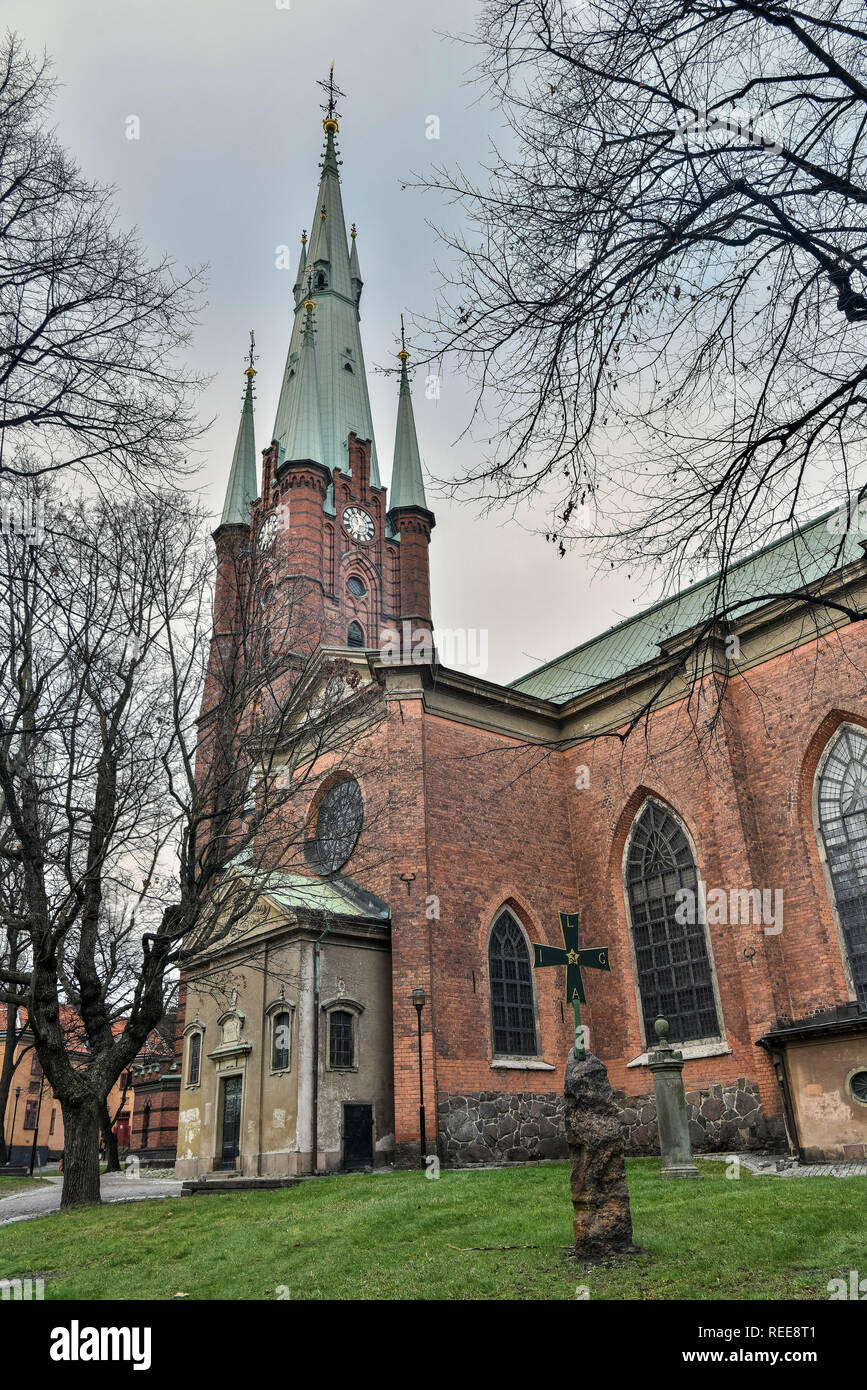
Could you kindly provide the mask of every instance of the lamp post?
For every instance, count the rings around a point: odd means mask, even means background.
[[[420,1167],[425,1168],[426,1143],[425,1114],[423,1084],[422,1029],[422,1013],[426,1000],[425,990],[417,986],[412,992],[411,998],[417,1012],[418,1032],[419,1086],[420,1099],[419,1112],[420,1146]]]
[[[18,1105],[22,1088],[19,1084],[15,1089],[15,1100],[12,1123],[7,1150],[8,1154],[8,1160],[11,1164],[14,1142],[14,1136]]]
[[[44,1085],[44,1075],[40,1080],[39,1100],[38,1100],[36,1120],[33,1139],[32,1143],[29,1170],[30,1175],[32,1178],[35,1165],[42,1102]]]

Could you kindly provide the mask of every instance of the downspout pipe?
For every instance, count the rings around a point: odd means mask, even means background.
[[[319,1132],[318,1117],[319,1093],[319,1039],[320,1031],[319,1026],[321,987],[321,943],[331,927],[330,918],[319,937],[315,939],[313,949],[313,1021],[312,1078],[311,1129],[313,1173],[318,1173],[318,1136]]]

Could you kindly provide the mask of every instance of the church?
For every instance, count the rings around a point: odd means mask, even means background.
[[[534,945],[562,947],[560,912],[579,913],[581,946],[602,949],[609,969],[583,972],[585,1041],[609,1070],[629,1154],[656,1152],[656,1113],[646,1055],[660,1014],[682,1052],[691,1137],[695,1151],[777,1150],[812,1162],[866,1158],[867,1147],[867,631],[842,612],[867,609],[867,556],[860,536],[821,519],[738,564],[730,579],[740,596],[801,591],[807,598],[747,603],[731,631],[697,644],[714,583],[703,581],[504,686],[441,664],[435,649],[428,548],[447,544],[426,498],[405,347],[400,353],[389,489],[380,474],[361,337],[362,278],[354,228],[347,236],[332,99],[313,219],[302,244],[294,291],[294,318],[272,436],[256,458],[252,357],[221,522],[214,534],[218,560],[213,645],[231,621],[231,563],[246,552],[268,555],[276,591],[294,579],[304,581],[300,628],[361,687],[377,691],[380,715],[310,795],[311,851],[302,872],[274,872],[247,931],[189,965],[182,980],[176,1047],[180,1083],[176,1173],[185,1178],[220,1170],[265,1177],[422,1162],[422,1152],[449,1166],[565,1157],[561,1089],[574,1027],[561,967],[534,969]],[[649,702],[651,711],[627,739],[621,736]]]

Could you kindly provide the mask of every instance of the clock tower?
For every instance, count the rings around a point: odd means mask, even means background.
[[[293,293],[293,321],[271,442],[262,454],[261,487],[255,475],[251,390],[245,396],[242,431],[233,461],[222,522],[215,534],[218,548],[236,544],[241,529],[260,555],[269,557],[278,601],[281,586],[293,586],[300,619],[288,637],[295,649],[356,647],[409,657],[411,647],[430,646],[432,629],[428,549],[434,517],[427,505],[412,404],[405,343],[399,354],[399,385],[390,495],[381,481],[360,332],[361,277],[355,224],[346,236],[337,145],[338,124],[333,83],[329,81],[323,160],[310,237],[303,233]]]

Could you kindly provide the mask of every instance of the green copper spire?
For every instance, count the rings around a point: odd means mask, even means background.
[[[246,385],[240,421],[227,488],[226,496],[220,525],[241,524],[249,526],[251,505],[258,496],[258,481],[254,431],[253,382],[256,372],[253,366],[255,341],[252,329],[250,335],[249,365],[245,371]]]
[[[406,364],[409,356],[405,347],[403,322],[401,318],[401,335],[402,347],[398,356],[401,362],[401,370],[393,465],[390,489],[389,510],[411,507],[428,510],[425,492],[414,418],[411,393]]]
[[[360,270],[357,248],[357,231],[354,222],[351,229],[350,275],[357,304],[360,300],[363,282]]]
[[[309,273],[316,304],[316,374],[318,391],[321,455],[318,460],[331,470],[349,471],[347,443],[349,432],[371,441],[371,485],[380,486],[377,457],[360,330],[358,303],[360,288],[357,255],[351,264],[343,210],[336,138],[338,131],[335,99],[340,94],[334,86],[332,72],[324,85],[328,98],[324,127],[325,145],[319,188],[306,250],[305,281]],[[296,287],[294,319],[273,432],[279,447],[279,464],[296,456],[295,426],[300,410],[300,391],[305,376],[299,371],[305,327],[305,294]]]
[[[317,368],[313,316],[316,304],[309,296],[309,280],[308,276],[308,295],[303,304],[305,319],[296,373],[297,385],[297,407],[286,442],[286,457],[293,460],[312,460],[322,464],[324,451],[320,423],[321,410],[317,376]]]
[[[299,261],[294,288],[295,301],[297,306],[299,299],[303,294],[308,261],[307,250],[307,231],[303,230],[301,240],[301,247]]]

